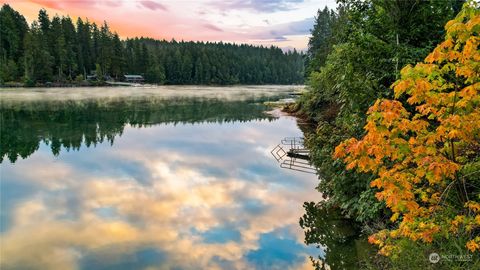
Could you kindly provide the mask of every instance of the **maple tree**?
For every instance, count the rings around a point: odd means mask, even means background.
[[[384,229],[370,236],[369,242],[379,245],[381,253],[385,255],[395,254],[399,247],[395,245],[395,239],[406,238],[416,241],[431,242],[439,238],[447,238],[453,234],[465,234],[469,239],[465,247],[472,252],[480,252],[480,205],[479,190],[473,182],[478,183],[480,171],[479,151],[480,147],[480,54],[478,48],[480,37],[480,18],[479,3],[467,2],[456,18],[448,22],[445,27],[447,33],[444,41],[440,44],[425,58],[424,62],[412,66],[408,65],[401,70],[401,78],[392,85],[395,95],[394,100],[380,99],[368,110],[367,123],[364,128],[366,132],[360,140],[353,138],[345,141],[335,148],[334,157],[343,159],[349,169],[377,174],[377,178],[370,183],[372,188],[379,188],[375,198],[385,202],[392,213],[390,220],[396,224],[392,229]]]

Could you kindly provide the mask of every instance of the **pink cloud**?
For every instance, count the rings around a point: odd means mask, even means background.
[[[214,25],[207,23],[202,25],[204,26],[204,27],[211,30],[219,32],[223,32],[224,31],[220,28]]]
[[[109,6],[110,7],[118,7],[122,5],[122,2],[120,1],[105,1],[105,5]]]
[[[307,44],[298,45],[291,40],[292,35],[307,35],[312,24],[312,18],[283,24],[249,25],[246,21],[243,27],[223,25],[221,20],[215,20],[215,14],[218,19],[222,14],[222,10],[205,9],[202,5],[191,7],[191,2],[178,1],[168,7],[161,3],[153,0],[122,1],[104,0],[76,0],[62,1],[44,0],[4,1],[0,0],[0,2],[6,2],[26,16],[29,21],[37,19],[39,9],[43,7],[47,9],[49,15],[68,15],[74,19],[77,17],[101,24],[105,21],[110,25],[110,29],[118,33],[122,38],[133,37],[147,37],[170,40],[173,38],[177,40],[196,41],[219,41],[243,43],[288,45],[303,49]],[[166,10],[159,16],[157,12]]]
[[[64,9],[61,7],[63,6],[61,2],[56,1],[34,0],[30,0],[30,2],[37,4],[45,8],[50,8],[60,10]]]
[[[71,12],[75,12],[78,10],[83,10],[87,9],[91,11],[94,6],[103,5],[112,8],[116,8],[122,6],[124,2],[120,1],[100,0],[101,1],[87,0],[75,0],[63,1],[41,0],[28,0],[27,2],[34,3],[44,8],[48,8],[55,9],[61,11]],[[150,0],[145,2],[151,2]]]
[[[146,0],[148,1],[140,1],[140,3],[142,6],[147,8],[151,10],[155,10],[160,9],[166,11],[167,11],[167,8],[163,5],[154,1],[150,1]]]

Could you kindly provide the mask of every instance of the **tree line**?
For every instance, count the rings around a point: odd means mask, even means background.
[[[217,42],[193,42],[157,40],[150,38],[129,38],[122,41],[116,32],[112,32],[107,23],[99,25],[80,18],[74,23],[70,17],[60,17],[55,15],[51,20],[45,9],[39,10],[38,19],[29,26],[23,15],[11,8],[8,4],[4,4],[0,11],[0,82],[21,81],[29,85],[37,83],[83,81],[87,75],[94,74],[101,79],[109,77],[119,80],[126,74],[138,74],[143,76],[147,82],[161,84],[299,84],[303,82],[304,55],[296,51],[284,52],[276,46],[267,47]]]
[[[480,249],[479,196],[480,178],[479,81],[479,34],[480,18],[478,2],[453,0],[401,0],[339,0],[336,10],[326,8],[318,10],[307,54],[307,79],[308,91],[294,109],[300,115],[310,120],[316,129],[305,132],[313,163],[318,168],[320,180],[317,188],[327,200],[305,203],[306,212],[300,222],[306,233],[306,242],[326,245],[324,235],[328,235],[328,226],[320,215],[326,212],[337,210],[345,217],[357,222],[363,232],[370,236],[369,242],[376,245],[383,256],[374,256],[356,266],[368,269],[407,269],[412,267],[430,269],[432,265],[428,258],[430,253],[457,254],[469,260],[441,260],[434,266],[439,269],[477,269],[480,264],[478,253]],[[343,267],[327,249],[326,256],[311,259],[317,269]]]

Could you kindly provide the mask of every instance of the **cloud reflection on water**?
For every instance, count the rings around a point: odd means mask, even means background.
[[[2,172],[2,197],[12,202],[2,207],[1,269],[280,269],[307,269],[311,267],[306,254],[316,253],[303,245],[303,233],[298,225],[298,219],[303,214],[302,201],[315,200],[318,193],[314,190],[316,176],[280,169],[268,152],[283,136],[301,135],[292,117],[282,117],[275,121],[260,120],[244,123],[165,124],[142,128],[127,125],[121,137],[117,137],[113,146],[103,143],[94,148],[81,147],[79,151],[62,152],[58,157],[53,156],[43,142],[38,151],[26,159],[12,164],[7,162],[0,165]],[[15,185],[28,191],[16,198],[9,198]]]

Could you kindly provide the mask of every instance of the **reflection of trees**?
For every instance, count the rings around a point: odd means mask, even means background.
[[[343,217],[338,209],[329,207],[322,203],[306,202],[304,206],[306,212],[300,220],[300,225],[305,232],[305,243],[314,245],[324,250],[325,255],[317,258],[310,257],[316,269],[354,269],[358,268],[358,262],[368,257],[370,248],[365,240],[360,238],[358,229],[354,222]]]
[[[0,113],[0,163],[5,156],[12,162],[16,161],[18,157],[26,158],[38,149],[41,141],[47,143],[56,156],[62,148],[78,150],[83,143],[86,147],[107,141],[113,144],[115,136],[121,135],[125,126],[129,124],[137,127],[141,127],[163,123],[190,123],[211,122],[222,123],[238,121],[242,122],[260,119],[272,119],[264,113],[266,108],[262,103],[267,98],[261,98],[242,101],[227,101],[218,99],[180,98],[164,100],[144,98],[140,99],[61,101],[30,101],[2,102]]]

